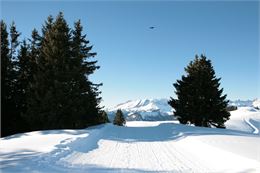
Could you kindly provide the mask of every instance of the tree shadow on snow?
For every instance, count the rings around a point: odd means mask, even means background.
[[[125,142],[129,143],[136,142],[151,142],[176,141],[184,138],[190,136],[219,135],[246,136],[255,136],[255,135],[244,132],[232,130],[195,127],[178,124],[168,122],[166,123],[162,123],[157,126],[139,127],[127,127],[115,126],[111,124],[100,125],[81,130],[74,130],[42,131],[41,134],[62,134],[67,133],[77,135],[86,133],[88,135],[84,137],[79,137],[72,141],[66,139],[60,142],[60,144],[56,145],[54,150],[49,153],[38,155],[40,154],[32,151],[18,151],[15,153],[9,153],[5,155],[1,155],[2,160],[0,169],[7,170],[11,167],[15,167],[16,172],[31,172],[35,171],[44,172],[68,172],[68,168],[74,172],[107,172],[155,172],[153,171],[137,169],[117,168],[109,168],[98,165],[83,165],[83,167],[78,169],[69,167],[63,165],[59,165],[60,160],[74,152],[87,153],[98,148],[100,140],[110,140],[120,142]],[[31,163],[27,164],[29,160]],[[81,167],[82,165],[76,165]]]
[[[184,138],[190,136],[220,135],[245,136],[245,137],[252,136],[256,136],[250,133],[233,130],[212,128],[196,127],[172,123],[166,122],[168,123],[162,123],[157,126],[139,127],[129,127],[115,126],[111,124],[108,124],[92,128],[86,131],[89,135],[85,137],[79,137],[75,140],[70,143],[65,144],[61,143],[55,147],[59,150],[74,151],[87,153],[88,152],[98,148],[98,142],[101,140],[111,140],[121,142],[125,142],[129,143],[134,142],[155,142],[172,141],[176,141]]]

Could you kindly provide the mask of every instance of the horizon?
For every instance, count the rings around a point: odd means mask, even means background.
[[[223,88],[228,100],[252,100],[260,97],[259,76],[260,72],[259,45],[259,2],[175,2],[113,2],[57,1],[53,2],[47,1],[35,2],[21,1],[2,1],[1,17],[9,26],[13,20],[21,34],[20,39],[29,38],[31,30],[35,27],[39,32],[42,25],[49,15],[56,16],[60,10],[71,27],[75,20],[81,19],[83,26],[83,31],[93,47],[93,51],[97,53],[96,59],[101,68],[90,77],[96,83],[104,83],[100,88],[103,105],[108,108],[130,100],[152,98],[157,99],[175,97],[173,84],[185,74],[184,69],[196,54],[205,54],[212,62],[217,77],[221,79],[221,88]],[[151,29],[148,27],[156,27]]]
[[[110,107],[106,107],[104,108],[108,110],[111,109],[118,107],[116,106],[127,104],[129,102],[137,101],[140,100],[140,101],[147,100],[151,101],[155,100],[159,100],[159,101],[163,100],[167,100],[167,101],[171,99],[167,98],[139,98],[141,99],[127,100],[122,102],[115,105],[113,105]],[[229,104],[231,102],[246,102],[251,101],[249,102],[253,101],[252,102],[260,100],[260,98],[255,98],[251,99],[243,99],[229,100]],[[170,108],[170,105],[169,106]]]

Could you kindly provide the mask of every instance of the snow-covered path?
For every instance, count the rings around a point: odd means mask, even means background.
[[[128,122],[126,127],[120,127],[109,124],[97,126],[88,129],[80,130],[63,130],[34,132],[18,135],[0,140],[0,167],[3,172],[42,172],[46,173],[59,172],[88,172],[93,173],[105,172],[171,172],[175,173],[186,172],[202,173],[235,172],[260,172],[260,135],[254,132],[252,128],[243,118],[247,118],[258,131],[259,123],[258,119],[260,113],[253,114],[244,110],[244,114],[236,113],[243,119],[238,123],[238,116],[232,117],[232,121],[229,125],[235,127],[241,126],[242,131],[235,130],[202,128],[181,125],[170,121],[144,122],[140,121],[136,122]]]

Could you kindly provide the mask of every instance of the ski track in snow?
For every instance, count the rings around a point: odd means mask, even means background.
[[[8,146],[8,139],[0,141],[0,172],[22,172],[53,173],[51,172],[100,173],[118,172],[159,173],[216,173],[220,172],[229,173],[251,172],[255,173],[260,172],[260,149],[256,145],[260,143],[259,128],[260,112],[244,112],[240,110],[233,113],[230,121],[226,127],[234,127],[235,130],[231,130],[200,128],[180,125],[172,122],[129,122],[126,127],[120,127],[109,124],[82,130],[80,134],[75,134],[65,137],[53,148],[48,152],[37,153],[27,157],[19,157],[19,153],[6,152],[6,153],[1,152]],[[238,131],[240,126],[242,131]],[[7,142],[6,146],[3,143]]]
[[[244,118],[244,120],[253,130],[253,132],[251,133],[255,134],[259,134],[259,128],[258,130],[259,127],[258,128],[256,127],[257,125],[254,125],[254,124],[250,122],[250,118]],[[258,126],[259,126],[259,125],[258,125]]]
[[[145,172],[153,171],[154,172],[173,172],[180,173],[193,172],[195,173],[218,172],[216,167],[212,169],[208,167],[206,163],[208,158],[200,158],[199,155],[189,152],[185,146],[184,147],[176,141],[172,140],[168,141],[158,141],[146,142],[133,141],[127,138],[123,141],[117,140],[107,140],[105,136],[101,136],[107,133],[97,133],[95,138],[103,139],[98,142],[99,147],[95,149],[88,152],[73,152],[69,154],[64,158],[59,159],[64,161],[60,164],[66,167],[66,165],[71,165],[72,168],[79,167],[88,171],[93,171],[92,166],[86,167],[83,165],[99,165],[106,168],[118,168],[118,170],[114,170],[111,172],[123,172],[126,170],[132,170],[129,172],[140,169]],[[123,134],[131,131],[128,131],[121,130],[116,134],[116,138],[120,139],[124,139],[127,134]],[[200,142],[199,144],[201,148],[204,148],[205,152],[211,152],[212,147],[207,144]],[[220,150],[221,153],[226,154],[230,154],[224,150]],[[109,127],[104,127],[103,131],[109,131]],[[231,157],[238,157],[231,154]],[[196,139],[191,141],[196,143]],[[223,169],[222,172],[226,172]]]

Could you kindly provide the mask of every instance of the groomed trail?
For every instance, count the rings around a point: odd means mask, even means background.
[[[150,172],[193,173],[215,173],[222,172],[231,173],[235,172],[239,173],[244,172],[260,172],[260,150],[259,146],[260,142],[259,127],[260,121],[260,112],[254,111],[247,109],[240,109],[233,112],[230,120],[227,124],[228,129],[217,129],[203,128],[181,125],[171,121],[155,121],[151,122],[137,121],[128,122],[125,127],[115,126],[111,124],[101,125],[82,130],[44,131],[27,133],[7,138],[1,139],[0,143],[1,161],[0,167],[3,172],[71,172],[79,173],[82,172],[86,173],[113,172]],[[38,143],[37,147],[33,145],[33,141]]]

